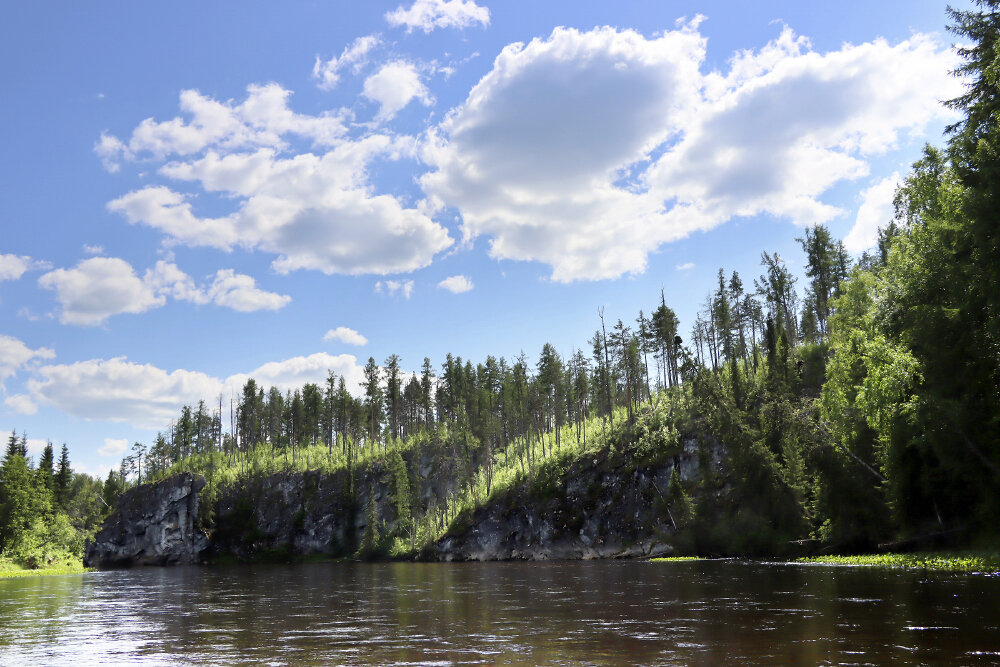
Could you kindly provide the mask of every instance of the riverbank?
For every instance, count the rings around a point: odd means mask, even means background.
[[[972,552],[927,552],[872,554],[844,556],[820,556],[796,559],[795,563],[825,565],[892,568],[919,569],[940,571],[961,572],[1000,573],[1000,552]]]
[[[74,574],[93,571],[93,568],[87,568],[83,566],[82,560],[78,559],[57,562],[41,568],[31,569],[4,559],[0,559],[0,580],[5,579],[39,576]]]
[[[924,570],[948,572],[983,573],[1000,573],[1000,552],[986,551],[926,552],[820,556],[799,558],[792,561],[784,561],[790,564],[809,565]],[[715,559],[704,559],[693,556],[650,558],[650,562],[683,562]]]

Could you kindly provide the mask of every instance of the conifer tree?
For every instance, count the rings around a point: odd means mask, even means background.
[[[53,486],[55,470],[54,453],[52,444],[49,440],[43,449],[35,473],[40,486],[46,493],[51,494],[53,491]]]
[[[61,453],[54,481],[54,487],[55,499],[57,504],[65,510],[69,499],[70,487],[72,480],[72,470],[70,466],[70,462],[67,444],[62,445]]]

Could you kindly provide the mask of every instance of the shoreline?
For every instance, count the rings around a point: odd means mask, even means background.
[[[1000,552],[984,551],[957,551],[894,553],[805,557],[786,561],[762,559],[746,559],[753,561],[792,565],[922,570],[976,574],[1000,574]],[[100,569],[84,567],[81,559],[36,569],[31,569],[9,562],[0,562],[0,580],[44,576],[53,576],[94,572]],[[210,567],[217,565],[252,565],[260,563],[332,563],[355,562],[350,559],[325,557],[314,555],[300,558],[264,558],[259,560],[245,561],[226,557],[208,560],[200,565]],[[675,556],[646,559],[650,563],[688,563],[703,560],[718,560],[691,556]],[[407,560],[388,559],[380,562],[412,562]]]
[[[790,565],[838,567],[856,567],[915,570],[977,574],[1000,574],[1000,552],[985,550],[951,551],[838,555],[803,557],[791,560],[774,560],[760,559],[759,562]],[[686,556],[649,559],[653,562],[688,562],[700,560],[720,560],[716,558],[703,558]],[[746,559],[753,562],[758,559]]]
[[[66,561],[44,567],[32,569],[7,561],[0,561],[0,580],[45,576],[51,576],[86,573],[96,571],[95,568],[88,568],[83,565],[82,559],[75,559],[70,561]]]

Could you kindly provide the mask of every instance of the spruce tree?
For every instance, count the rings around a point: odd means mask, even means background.
[[[40,457],[36,472],[36,476],[40,485],[46,492],[51,494],[53,492],[54,468],[54,450],[51,442],[47,442]]]
[[[70,488],[72,480],[72,471],[69,458],[67,445],[64,443],[62,446],[61,454],[54,480],[54,489],[55,499],[58,505],[64,509],[68,506]]]

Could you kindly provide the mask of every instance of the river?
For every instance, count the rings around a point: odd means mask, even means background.
[[[142,662],[150,664],[393,665],[511,664],[529,665],[686,664],[1000,664],[1000,577],[727,561],[668,562],[594,561],[436,564],[410,563],[340,563],[141,569],[0,581],[0,665],[75,665]]]

